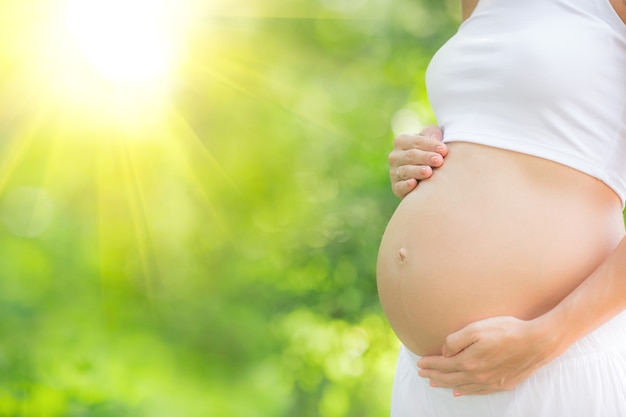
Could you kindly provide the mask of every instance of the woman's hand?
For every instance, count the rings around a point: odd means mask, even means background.
[[[418,373],[422,377],[430,379],[431,387],[452,388],[455,396],[488,394],[500,391],[510,390],[527,378],[539,368],[560,354],[560,347],[558,337],[547,329],[540,328],[539,320],[525,321],[512,317],[497,317],[472,323],[459,331],[448,336],[442,350],[442,356],[430,356],[421,358],[417,364],[420,369]]]
[[[433,125],[426,127],[420,134],[405,134],[397,136],[394,141],[394,148],[389,155],[390,175],[393,193],[401,199],[418,186],[419,181],[429,178],[433,174],[433,169],[441,166],[448,151],[447,147],[442,141],[442,130],[438,127]]]

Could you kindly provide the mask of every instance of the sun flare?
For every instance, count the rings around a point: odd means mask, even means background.
[[[172,27],[169,23],[167,5],[164,1],[145,0],[73,0],[68,3],[65,16],[65,21],[70,32],[78,42],[83,51],[90,60],[104,75],[117,82],[136,84],[144,84],[165,79],[172,67],[175,58],[174,41],[172,37]]]
[[[14,64],[15,71],[11,72],[13,90],[20,91],[19,99],[38,102],[74,126],[118,126],[135,128],[154,124],[162,120],[171,100],[171,94],[181,76],[181,66],[188,46],[191,0],[44,0],[38,10],[16,3],[6,7],[6,21],[16,22],[13,42],[0,49],[0,59]]]

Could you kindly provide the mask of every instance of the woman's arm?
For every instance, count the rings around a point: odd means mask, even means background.
[[[476,7],[478,3],[479,0],[462,0],[461,9],[462,7],[462,20],[465,21],[472,13]]]
[[[424,357],[418,363],[420,376],[431,379],[431,386],[454,389],[454,395],[467,395],[486,394],[511,389],[541,367],[557,357],[575,342],[626,308],[626,238],[624,238],[609,257],[585,280],[552,310],[536,319],[525,321],[510,317],[498,317],[473,323],[447,337],[441,356]]]
[[[626,23],[626,0],[610,0],[610,1],[616,12],[624,23],[625,25]]]

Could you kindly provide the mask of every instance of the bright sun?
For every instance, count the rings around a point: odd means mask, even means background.
[[[166,5],[164,1],[144,0],[73,0],[68,5],[66,12],[66,22],[71,32],[76,38],[85,53],[92,62],[103,74],[116,81],[143,84],[165,77],[170,69],[174,53],[168,25]]]
[[[174,59],[174,45],[166,2],[161,0],[71,0],[67,6],[65,20],[68,28],[92,63],[105,75],[114,81],[125,83],[140,84],[150,83],[167,77]]]
[[[132,126],[151,125],[163,119],[163,113],[168,109],[172,91],[176,87],[188,40],[192,0],[42,0],[40,9],[34,11],[16,1],[10,10],[14,21],[22,22],[17,40],[7,52],[14,62],[19,62],[21,71],[16,71],[14,84],[29,90],[53,111],[62,113],[74,124],[81,125],[94,124]],[[0,64],[3,58],[0,49]]]
[[[6,94],[15,94],[19,100],[34,100],[41,105],[42,113],[49,112],[76,126],[119,126],[137,129],[161,123],[166,112],[170,111],[174,92],[181,83],[184,63],[195,18],[194,12],[199,15],[195,0],[41,0],[4,2],[0,0],[0,35],[12,41],[0,44],[0,66],[6,73],[4,85],[8,86]]]

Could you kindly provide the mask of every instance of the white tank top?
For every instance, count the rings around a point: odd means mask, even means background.
[[[626,27],[607,0],[480,0],[472,16],[461,25],[458,31],[433,57],[426,74],[429,97],[435,115],[444,132],[444,140],[472,142],[538,156],[569,166],[599,179],[613,189],[621,198],[623,206],[626,200]]]

